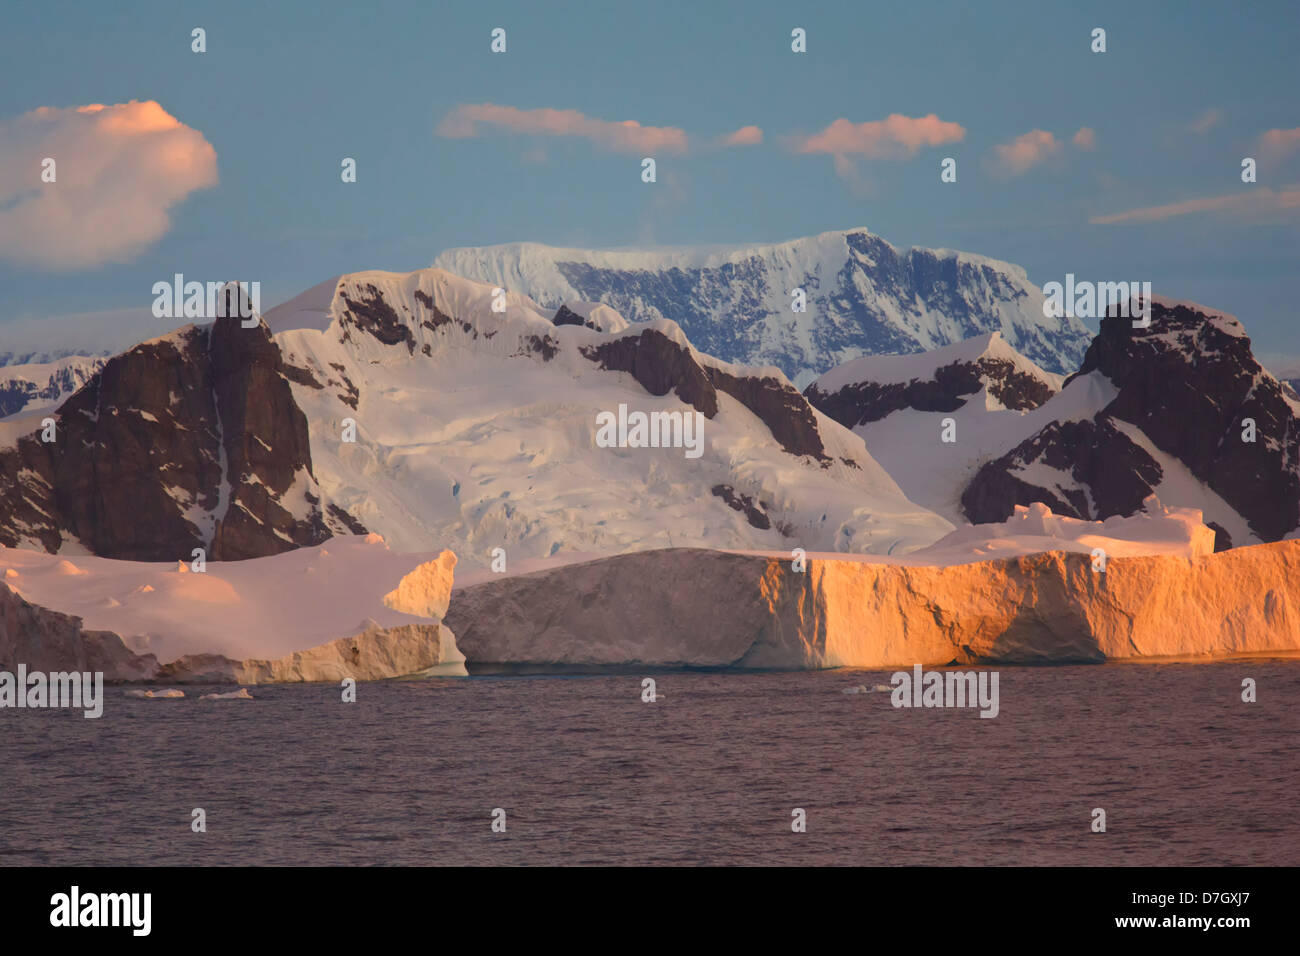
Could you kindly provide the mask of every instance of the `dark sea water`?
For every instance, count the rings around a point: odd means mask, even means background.
[[[885,672],[845,671],[781,673],[658,672],[658,702],[641,702],[641,674],[565,677],[494,676],[360,685],[358,703],[343,704],[334,685],[254,686],[254,701],[198,701],[193,687],[185,700],[133,700],[122,686],[107,688],[104,717],[89,721],[75,711],[0,711],[0,862],[8,864],[867,864],[1272,864],[1300,864],[1300,661],[1000,668],[1000,716],[981,720],[976,710],[893,709],[888,693],[845,695],[845,687],[889,682]],[[1258,703],[1240,701],[1242,677],[1258,681]],[[1107,833],[1089,832],[1093,807],[1107,810]],[[791,833],[792,808],[807,811],[807,833]],[[206,810],[207,833],[191,833],[191,809]],[[491,812],[505,808],[507,832],[492,833]]]

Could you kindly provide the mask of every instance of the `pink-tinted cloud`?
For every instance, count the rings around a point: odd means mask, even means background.
[[[745,146],[761,144],[763,138],[763,131],[758,126],[750,125],[741,128],[723,138],[721,142],[722,146]]]
[[[1289,187],[1278,191],[1253,185],[1245,187],[1242,191],[1215,197],[1189,199],[1169,204],[1135,209],[1089,219],[1091,224],[1121,224],[1154,222],[1196,213],[1221,212],[1251,216],[1274,213],[1278,211],[1300,211],[1300,187]]]
[[[1081,127],[1074,135],[1071,140],[1074,146],[1080,149],[1088,150],[1092,150],[1096,148],[1096,135],[1094,129],[1087,127]]]
[[[1261,151],[1269,156],[1276,157],[1288,155],[1300,148],[1300,127],[1290,129],[1275,129],[1269,130],[1261,135],[1259,140]]]
[[[485,103],[461,105],[450,112],[439,124],[436,131],[438,135],[450,138],[473,138],[483,134],[484,128],[509,133],[582,138],[610,151],[648,155],[659,153],[684,153],[687,149],[687,136],[683,130],[673,127],[644,126],[633,120],[617,122],[592,118],[576,110],[561,110],[546,108],[524,110],[513,107]]]
[[[837,119],[820,132],[793,140],[795,151],[802,154],[823,153],[839,157],[858,155],[873,159],[904,159],[913,156],[922,148],[960,141],[965,137],[966,131],[959,123],[943,121],[933,114],[915,118],[893,113],[884,120],[854,123],[844,118]]]
[[[993,148],[993,160],[992,165],[994,173],[1006,176],[1018,176],[1058,155],[1061,149],[1061,144],[1052,133],[1040,129],[1036,129],[1019,136],[1007,143],[998,145]]]
[[[74,269],[130,260],[167,232],[171,225],[168,210],[194,191],[217,184],[217,152],[198,131],[183,124],[155,101],[133,101],[114,105],[94,104],[70,108],[44,107],[0,123],[0,259],[53,269]],[[44,159],[55,160],[55,182],[42,182]]]
[[[1216,108],[1211,108],[1204,112],[1188,125],[1188,130],[1199,135],[1203,135],[1223,120],[1224,116],[1223,110]]]

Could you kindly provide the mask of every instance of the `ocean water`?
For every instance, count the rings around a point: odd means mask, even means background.
[[[983,720],[975,709],[894,709],[887,693],[843,694],[843,688],[889,682],[889,673],[845,670],[795,673],[655,672],[659,701],[641,701],[641,673],[587,676],[493,676],[359,685],[357,703],[344,703],[334,685],[254,686],[252,701],[198,701],[192,687],[184,700],[131,700],[122,686],[107,687],[104,717],[88,721],[77,711],[0,711],[0,862],[7,864],[473,864],[818,864],[1154,864],[1300,864],[1300,661],[1255,661],[999,668],[1000,714]],[[1257,680],[1258,703],[1240,701],[1243,677]],[[1095,807],[1107,812],[1107,833],[1089,832]],[[205,809],[207,832],[191,832],[191,810]],[[493,808],[505,809],[506,833],[491,832]],[[806,812],[807,831],[791,832],[794,808]]]

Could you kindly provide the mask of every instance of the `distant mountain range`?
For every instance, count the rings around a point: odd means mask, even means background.
[[[1077,368],[1092,335],[1078,319],[1044,317],[1042,292],[1018,266],[970,253],[916,248],[902,250],[865,230],[857,228],[767,245],[654,251],[605,251],[566,249],[531,243],[447,250],[433,264],[455,274],[524,294],[553,311],[567,299],[603,302],[634,322],[666,317],[678,323],[696,347],[725,361],[780,368],[799,388],[835,366],[862,355],[898,354],[929,350],[996,331],[1016,349],[1046,369],[1065,373]],[[793,290],[804,290],[807,311],[793,312]]]

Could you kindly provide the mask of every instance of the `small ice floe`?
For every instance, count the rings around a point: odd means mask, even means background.
[[[134,689],[125,691],[125,696],[138,699],[176,699],[185,697],[184,692],[178,689],[151,690]]]
[[[891,685],[876,684],[869,688],[864,685],[858,685],[854,687],[849,687],[842,690],[843,694],[859,694],[877,692],[890,693],[894,689]]]
[[[215,693],[200,695],[199,700],[250,700],[254,699],[249,691],[245,688],[241,688],[236,691],[225,693]]]

